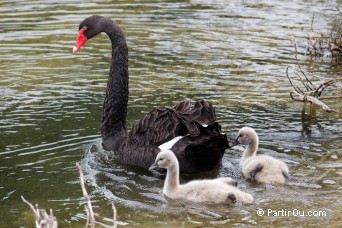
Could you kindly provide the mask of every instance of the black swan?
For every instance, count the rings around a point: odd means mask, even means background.
[[[79,31],[73,53],[76,53],[86,41],[103,32],[109,36],[112,44],[112,59],[105,98],[103,106],[103,111],[101,129],[102,143],[105,150],[113,150],[118,152],[120,160],[124,163],[135,165],[148,169],[154,161],[158,153],[163,149],[172,149],[178,158],[180,167],[180,172],[185,173],[194,173],[213,169],[220,164],[225,150],[230,147],[226,134],[222,134],[220,125],[216,121],[216,117],[214,107],[206,102],[201,101],[191,105],[189,101],[183,101],[173,107],[162,107],[154,109],[143,117],[134,125],[130,131],[127,131],[126,122],[128,98],[128,50],[125,36],[121,28],[112,20],[98,15],[94,15],[85,19],[79,26]]]

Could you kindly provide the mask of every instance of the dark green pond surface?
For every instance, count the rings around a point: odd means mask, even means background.
[[[289,97],[292,88],[286,77],[286,66],[296,67],[291,40],[296,37],[299,61],[303,68],[321,78],[341,77],[342,59],[328,55],[314,59],[304,54],[313,15],[315,29],[327,33],[333,24],[342,20],[335,7],[342,8],[342,1],[259,1],[255,0],[237,1],[195,0],[191,1],[73,0],[1,0],[0,8],[0,227],[34,227],[34,218],[29,208],[21,199],[21,195],[33,204],[38,203],[41,208],[52,209],[61,227],[84,227],[86,223],[85,204],[75,163],[80,162],[84,170],[86,183],[98,221],[109,224],[112,216],[111,202],[115,203],[118,213],[118,224],[130,227],[206,227],[275,226],[298,227],[337,226],[341,224],[342,196],[342,127],[341,114],[328,114],[318,109],[314,111]],[[286,162],[290,169],[291,179],[284,185],[267,190],[261,185],[254,185],[241,178],[238,164],[244,147],[238,147],[227,150],[220,167],[212,172],[181,176],[182,181],[221,176],[238,178],[239,188],[252,194],[256,200],[253,205],[237,205],[233,207],[225,205],[191,205],[167,201],[162,194],[164,176],[121,163],[114,152],[105,152],[101,147],[100,120],[110,58],[110,41],[105,34],[91,40],[75,55],[71,54],[80,21],[94,13],[112,18],[124,29],[129,47],[130,94],[128,110],[129,127],[145,113],[158,106],[171,106],[184,99],[195,101],[204,99],[213,103],[223,130],[232,140],[242,126],[254,127],[260,138],[259,154],[269,154]],[[326,104],[342,113],[341,99],[328,99]],[[295,212],[287,215],[269,213],[282,210]],[[323,212],[323,216],[305,216],[312,212]],[[264,216],[257,215],[258,209],[264,209]]]

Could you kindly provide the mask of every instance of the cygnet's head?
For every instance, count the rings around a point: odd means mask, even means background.
[[[172,151],[170,150],[162,150],[164,151],[159,152],[154,163],[153,163],[149,169],[149,170],[153,170],[159,168],[168,169],[176,165],[178,165],[178,161],[176,157]]]
[[[257,142],[258,141],[258,137],[256,133],[253,128],[248,127],[244,127],[240,129],[236,138],[232,145],[232,147],[240,144],[247,145],[253,142]]]

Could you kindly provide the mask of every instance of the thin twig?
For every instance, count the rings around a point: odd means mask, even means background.
[[[330,85],[336,82],[335,81],[334,79],[333,79],[331,79],[321,84],[316,90],[315,94],[317,94],[317,98],[318,96],[319,98],[325,89],[326,88]],[[319,91],[320,90],[322,91]]]
[[[117,226],[117,211],[115,206],[113,202],[112,202],[113,216],[113,227],[116,228]]]
[[[35,221],[36,227],[39,227],[39,220],[40,216],[39,214],[39,210],[38,210],[29,202],[22,196],[21,197],[23,201],[24,202],[29,205],[33,212],[34,212],[35,216]]]
[[[296,43],[294,43],[295,53],[295,57],[297,65],[300,70],[300,71],[306,79],[311,85],[311,87],[312,85],[314,89],[315,88],[313,84],[311,82],[307,77],[305,73],[304,72],[304,71],[299,63],[298,56],[297,57],[298,50],[297,52],[297,47]]]
[[[36,204],[36,207],[35,207],[22,196],[21,195],[22,200],[27,204],[28,204],[34,213],[35,215],[35,223],[37,228],[57,228],[58,226],[57,220],[56,217],[53,216],[53,212],[51,208],[50,210],[50,214],[51,215],[47,214],[46,210],[42,209],[40,210],[38,206],[38,204]],[[41,217],[40,212],[41,214],[42,212],[42,220]]]
[[[314,33],[313,26],[314,21],[315,15],[314,13],[312,18],[311,25],[311,31],[313,31]]]
[[[84,227],[88,227],[89,225],[90,219],[88,207],[86,205],[84,206],[87,217],[86,226]]]
[[[301,93],[303,92],[297,87],[293,85],[295,84],[292,83],[291,77],[290,79],[288,71],[290,67],[289,65],[286,70],[286,75],[290,83],[295,90],[296,92]]]
[[[337,11],[342,14],[342,11],[336,6]]]
[[[315,86],[307,76],[307,74],[301,67],[297,61],[298,66],[297,70],[295,73],[298,79],[297,80],[301,82],[306,92],[302,91],[299,87],[295,85],[289,74],[289,68],[291,67],[287,67],[286,71],[286,75],[290,83],[294,90],[294,91],[290,92],[290,95],[293,100],[298,101],[304,102],[308,101],[322,108],[324,111],[329,112],[337,112],[329,107],[321,101],[319,99],[325,89],[329,86],[334,84],[338,81],[342,81],[342,78],[336,78],[327,80],[319,85],[318,87]],[[314,74],[312,78],[316,77]],[[301,74],[298,73],[299,70]],[[296,49],[296,44],[295,47]]]
[[[84,175],[81,167],[79,163],[76,163],[76,165],[78,169],[80,177],[80,183],[83,193],[83,195],[87,202],[87,210],[89,213],[88,218],[90,219],[90,223],[91,227],[95,227],[95,219],[91,203],[90,198],[85,187],[84,180]]]
[[[320,107],[325,111],[330,113],[332,112],[336,112],[336,111],[332,109],[322,102],[316,98],[312,96],[308,95],[303,95],[295,92],[291,92],[290,95],[292,98],[293,99],[297,101],[301,101],[303,102],[308,101],[319,106]],[[294,98],[293,93],[295,93],[298,97],[299,98]]]

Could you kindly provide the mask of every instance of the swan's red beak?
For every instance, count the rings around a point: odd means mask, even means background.
[[[72,52],[73,52],[73,54],[77,52],[87,40],[87,39],[84,35],[84,31],[88,28],[84,27],[79,31],[75,45]]]

